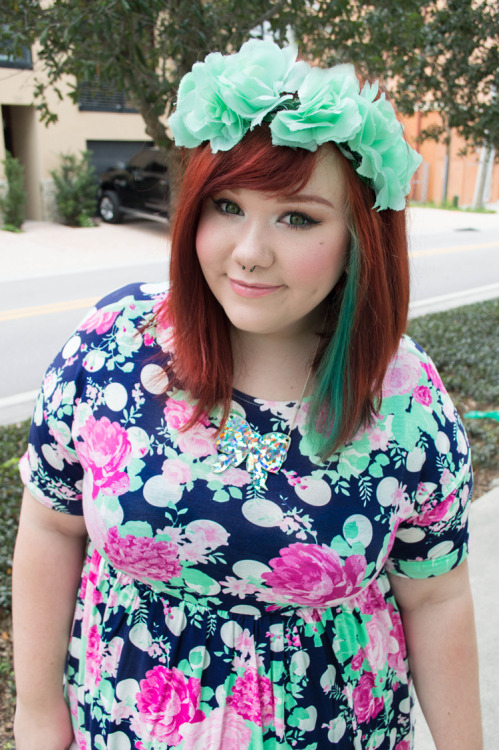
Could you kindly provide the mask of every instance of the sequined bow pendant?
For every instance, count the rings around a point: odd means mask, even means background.
[[[212,469],[219,474],[231,466],[237,466],[246,460],[246,467],[251,476],[251,484],[258,491],[266,488],[267,472],[277,473],[284,463],[291,441],[289,436],[279,432],[271,432],[262,436],[251,428],[246,420],[237,414],[231,414],[226,423],[216,442],[217,450],[224,455],[217,456],[218,462]]]

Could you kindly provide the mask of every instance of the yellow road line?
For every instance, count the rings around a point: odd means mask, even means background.
[[[448,247],[437,248],[413,251],[409,253],[410,257],[419,257],[435,255],[452,253],[456,252],[497,247],[499,248],[499,242],[494,242],[464,245],[460,245]]]
[[[87,309],[93,306],[99,299],[99,297],[92,297],[76,300],[72,300],[29,307],[18,308],[4,311],[0,311],[0,322],[22,318],[32,317],[60,312],[70,310]]]

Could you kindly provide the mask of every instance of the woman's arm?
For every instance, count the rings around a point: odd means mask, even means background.
[[[19,750],[66,750],[73,738],[68,708],[63,695],[63,675],[77,592],[82,570],[87,534],[83,518],[64,514],[44,507],[25,490],[14,557],[13,588],[14,659],[17,693],[15,728],[16,746]]]
[[[483,746],[479,695],[478,662],[473,606],[469,581],[467,562],[463,563],[447,574],[424,580],[414,580],[392,575],[390,577],[393,592],[401,610],[409,658],[409,663],[419,701],[434,740],[437,750],[482,750]]]

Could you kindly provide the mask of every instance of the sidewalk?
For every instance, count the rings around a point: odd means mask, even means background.
[[[169,243],[167,225],[141,221],[122,225],[101,225],[95,228],[78,229],[42,222],[26,222],[23,234],[0,233],[0,282],[128,265],[133,266],[148,260],[167,263]],[[481,668],[481,684],[485,739],[484,750],[496,750],[499,746],[499,703],[497,699],[499,666],[499,650],[496,645],[499,635],[499,599],[498,594],[499,560],[499,487],[484,495],[471,506],[471,551],[469,560],[475,604]],[[499,214],[475,214],[412,207],[409,211],[409,228],[413,237],[448,230],[497,229],[499,237]],[[422,716],[417,725],[415,750],[435,750]],[[34,393],[31,399],[22,404],[23,412],[19,412],[19,404],[0,410],[9,421],[29,417],[34,401]]]
[[[84,228],[73,228],[49,222],[26,221],[21,234],[0,231],[0,250],[1,254],[0,281],[10,281],[82,271],[136,265],[145,261],[167,262],[169,249],[168,225],[149,221],[135,221],[120,225],[110,225],[103,222],[96,227]]]

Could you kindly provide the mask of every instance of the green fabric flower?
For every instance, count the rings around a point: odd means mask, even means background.
[[[206,141],[210,141],[214,153],[219,150],[229,150],[240,141],[249,128],[249,123],[228,107],[225,100],[225,86],[223,77],[226,71],[228,58],[217,52],[208,55],[203,63],[195,63],[191,72],[185,75],[179,86],[176,111],[169,119],[169,126],[173,134],[176,145],[191,148],[195,147]]]
[[[372,187],[376,195],[374,208],[400,210],[405,208],[405,197],[409,191],[411,178],[422,159],[407,143],[393,108],[383,95],[377,99],[378,85],[366,83],[361,91],[353,65],[339,65],[327,70],[311,68],[306,62],[296,62],[297,50],[290,46],[283,48],[272,42],[253,39],[243,44],[239,52],[231,55],[209,54],[203,63],[196,63],[180,83],[176,111],[170,118],[169,123],[176,145],[193,148],[209,140],[213,153],[229,150],[243,139],[245,134],[264,120],[269,121],[273,144],[313,151],[326,142],[335,143],[352,162],[357,174]]]
[[[244,44],[236,55],[230,56],[224,78],[224,96],[226,105],[241,117],[250,121],[251,128],[259,124],[268,113],[279,108],[285,101],[293,99],[292,94],[297,91],[301,83],[310,69],[306,62],[296,62],[297,50],[291,46],[281,49],[273,42],[254,39]]]
[[[213,152],[229,150],[238,143],[249,129],[260,123],[267,114],[292,97],[309,69],[307,63],[296,63],[296,49],[289,47],[282,49],[271,41],[251,40],[243,45],[238,53],[226,56],[216,53],[209,54],[204,62],[195,64],[191,72],[184,76],[179,87],[176,112],[170,117],[169,125],[177,145],[191,148],[209,140]]]
[[[373,101],[378,92],[378,82],[372,85],[366,82],[359,98],[359,109],[362,120],[362,124],[356,135],[348,141],[348,146],[354,154],[358,154],[361,160],[356,170],[359,175],[369,180],[376,194],[375,208],[382,210],[389,207],[395,210],[405,209],[405,197],[409,191],[411,178],[423,158],[408,145],[403,136],[403,127],[397,119],[393,106],[386,100],[383,93],[377,101]]]
[[[295,109],[278,111],[271,124],[272,140],[275,145],[300,147],[313,151],[326,142],[340,143],[351,139],[361,127],[362,120],[359,111],[359,84],[352,65],[340,65],[330,69],[311,68],[307,76],[298,91],[299,106]]]

